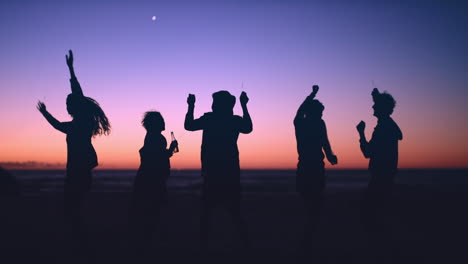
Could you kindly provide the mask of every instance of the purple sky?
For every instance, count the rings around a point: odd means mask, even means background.
[[[35,109],[36,100],[43,100],[52,114],[64,121],[70,119],[65,110],[65,99],[69,91],[68,74],[64,58],[68,49],[74,49],[76,72],[86,95],[95,98],[102,106],[114,126],[111,136],[94,140],[102,164],[111,167],[134,167],[138,165],[138,150],[142,145],[145,132],[139,123],[143,112],[152,109],[160,110],[166,120],[166,136],[173,130],[181,143],[181,152],[173,160],[173,168],[199,167],[200,133],[190,133],[183,129],[187,93],[197,94],[196,117],[210,110],[212,93],[218,90],[227,90],[238,96],[244,88],[251,99],[250,108],[254,124],[254,133],[240,137],[241,160],[246,167],[294,167],[297,159],[292,121],[298,106],[311,90],[312,83],[321,87],[318,97],[325,105],[324,119],[327,123],[331,144],[340,161],[338,168],[365,167],[367,163],[359,152],[355,125],[362,119],[368,123],[367,135],[371,133],[376,121],[372,116],[370,93],[374,85],[391,93],[398,102],[394,117],[404,132],[404,140],[401,144],[401,165],[407,167],[468,167],[466,105],[468,82],[468,43],[466,7],[455,2],[439,1],[369,1],[328,1],[324,4],[318,1],[206,1],[167,1],[1,1],[0,6],[0,32],[2,37],[0,53],[0,119],[2,123],[0,161],[16,161],[63,162],[65,158],[65,138],[50,127]],[[236,104],[236,113],[241,114],[240,107]]]

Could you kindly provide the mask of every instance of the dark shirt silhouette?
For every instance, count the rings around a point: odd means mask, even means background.
[[[311,241],[312,233],[315,229],[319,219],[323,193],[325,186],[325,172],[323,160],[325,156],[323,152],[324,150],[328,160],[334,165],[337,164],[337,158],[333,153],[329,142],[325,123],[322,118],[324,107],[318,100],[313,100],[320,87],[314,85],[312,92],[301,105],[298,110],[294,122],[298,154],[299,163],[298,161],[296,176],[296,187],[306,207],[307,219],[304,232],[304,242],[307,246]]]
[[[333,153],[329,142],[325,123],[322,118],[324,107],[318,100],[313,100],[318,90],[318,86],[314,86],[314,90],[301,105],[298,110],[294,122],[297,145],[297,149],[299,156],[298,168],[323,168],[324,164],[323,160],[325,156],[323,152],[324,150],[328,160],[333,164],[337,163],[336,157]]]
[[[402,140],[403,136],[399,127],[390,116],[393,112],[396,103],[391,95],[386,93],[380,93],[376,87],[372,93],[374,104],[374,116],[378,117],[378,122],[375,128],[370,141],[367,141],[364,132],[365,124],[362,120],[358,125],[357,128],[360,135],[360,146],[364,157],[370,159],[369,166],[369,170],[372,175],[394,175],[397,173],[398,163],[398,141]]]
[[[252,123],[245,104],[244,117],[233,115],[232,110],[236,98],[225,91],[221,91],[213,94],[213,112],[206,113],[198,119],[194,119],[193,114],[194,106],[190,106],[185,121],[185,129],[190,131],[203,130],[202,144],[201,149],[202,174],[204,178],[204,192],[209,195],[213,194],[224,195],[226,191],[237,194],[240,190],[240,177],[239,154],[237,143],[239,133],[250,133],[252,130]]]
[[[369,169],[372,174],[384,173],[387,174],[394,174],[397,172],[398,162],[398,141],[402,139],[402,133],[399,127],[391,117],[384,117],[379,119],[376,127],[375,128],[370,141],[361,140],[360,143],[361,150],[365,157],[370,159],[369,164]]]
[[[164,136],[160,133],[148,132],[146,136],[145,135],[144,146],[139,150],[141,163],[135,180],[134,192],[143,194],[144,196],[149,195],[149,198],[157,196],[162,199],[165,195],[166,191],[166,182],[170,174],[170,163],[169,159],[172,155],[173,149],[173,143],[170,149],[167,149],[167,142]]]
[[[133,244],[137,254],[146,249],[150,246],[152,239],[154,230],[159,220],[160,208],[162,204],[167,198],[166,182],[170,174],[170,163],[169,159],[173,154],[174,150],[178,145],[177,141],[171,142],[170,148],[167,150],[167,142],[165,138],[161,133],[165,128],[165,124],[162,115],[158,112],[151,111],[146,113],[142,123],[147,131],[144,141],[144,145],[140,150],[141,163],[136,176],[134,184],[130,217],[133,239]]]
[[[66,140],[67,144],[67,169],[72,170],[80,169],[89,170],[95,168],[98,164],[97,156],[94,148],[91,143],[92,133],[92,124],[84,120],[82,121],[73,119],[75,120],[68,122],[64,122],[60,125],[62,126],[61,131],[67,134]]]
[[[240,99],[243,111],[243,117],[238,116],[233,114],[233,108],[235,104],[235,97],[226,91],[220,91],[213,94],[212,112],[206,113],[198,119],[194,119],[195,96],[190,94],[187,100],[188,104],[188,110],[185,120],[185,129],[190,131],[203,130],[201,154],[203,185],[202,196],[203,202],[201,220],[201,225],[202,245],[207,246],[208,234],[210,227],[211,208],[218,204],[223,205],[231,213],[244,245],[248,247],[247,228],[240,214],[240,177],[239,154],[237,143],[239,133],[250,133],[252,130],[252,122],[247,107],[248,98],[245,92],[242,92]]]
[[[153,132],[148,132],[145,137],[143,147],[139,151],[141,164],[139,170],[143,171],[152,170],[160,172],[161,175],[168,175],[170,168],[170,163],[169,159],[173,154],[167,148],[167,140],[162,134]]]

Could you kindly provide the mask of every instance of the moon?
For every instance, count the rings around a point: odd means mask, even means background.
[[[151,20],[152,18],[152,21],[154,21],[156,20],[156,16],[152,16]]]

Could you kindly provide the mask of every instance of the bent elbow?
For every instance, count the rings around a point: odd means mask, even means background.
[[[192,124],[188,123],[185,123],[184,126],[185,130],[190,131],[195,131],[194,126],[193,128]]]
[[[253,131],[253,127],[251,126],[247,126],[249,127],[244,127],[240,132],[244,134],[248,134],[252,132]]]

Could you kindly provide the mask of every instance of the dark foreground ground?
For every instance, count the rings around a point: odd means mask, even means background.
[[[313,246],[303,249],[299,242],[304,220],[303,210],[297,196],[291,192],[245,192],[243,198],[243,213],[249,225],[253,247],[248,251],[242,250],[228,215],[220,209],[214,214],[212,238],[208,252],[201,253],[199,249],[199,235],[198,231],[200,199],[197,191],[170,191],[168,205],[163,209],[160,229],[151,251],[144,259],[149,263],[310,263],[468,263],[468,193],[465,185],[425,186],[398,184],[386,219],[392,234],[388,244],[393,245],[385,259],[376,259],[360,224],[359,209],[363,188],[327,188],[323,213]],[[61,192],[47,192],[39,195],[1,198],[0,231],[0,263],[87,263],[90,258],[95,263],[139,263],[130,257],[127,239],[127,214],[130,192],[91,192],[87,197],[84,212],[90,239],[91,258],[70,250],[70,244],[65,238],[62,211],[63,201]]]

